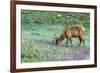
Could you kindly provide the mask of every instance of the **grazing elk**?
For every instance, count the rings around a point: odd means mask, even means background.
[[[74,25],[72,26],[67,26],[62,33],[58,39],[56,36],[55,40],[55,44],[58,45],[62,42],[60,41],[64,41],[62,40],[67,39],[67,45],[69,40],[71,44],[71,46],[73,46],[72,43],[72,39],[70,38],[77,37],[80,41],[79,47],[83,41],[83,46],[85,44],[84,39],[84,34],[85,30],[84,27],[83,27],[79,25]]]

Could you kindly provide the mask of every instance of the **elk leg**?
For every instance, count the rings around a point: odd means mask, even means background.
[[[83,38],[82,42],[83,40],[83,46],[85,46],[85,42]]]
[[[73,46],[72,43],[72,41],[70,37],[69,40],[68,38],[66,43],[68,47],[70,41],[71,45],[72,46]]]
[[[68,39],[66,42],[66,47],[68,44]]]
[[[85,46],[85,42],[83,37],[80,37],[80,46],[82,42],[84,47]]]
[[[71,46],[73,46],[72,43],[72,39],[70,39]]]
[[[69,46],[69,39],[67,39],[66,44],[66,46]]]
[[[81,46],[82,40],[82,39],[83,38],[79,37],[80,42],[79,46]]]

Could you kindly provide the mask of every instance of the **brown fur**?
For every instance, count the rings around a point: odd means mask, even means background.
[[[61,41],[65,39],[66,37],[67,40],[67,44],[69,40],[71,44],[72,47],[72,42],[71,38],[74,37],[75,37],[79,38],[80,42],[79,47],[83,41],[83,45],[84,43],[84,36],[83,38],[85,30],[84,27],[83,27],[79,25],[74,25],[72,26],[67,26],[64,30],[62,34],[61,34],[59,38],[56,38],[55,43],[57,45],[59,45]]]

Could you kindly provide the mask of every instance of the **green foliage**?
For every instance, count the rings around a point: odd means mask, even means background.
[[[89,33],[90,27],[90,14],[88,13],[69,12],[60,12],[54,11],[56,12],[50,11],[39,11],[33,10],[35,11],[31,10],[22,10],[21,13],[21,25],[22,31],[21,36],[22,34],[21,39],[21,55],[22,59],[21,61],[26,63],[27,62],[36,62],[51,61],[55,61],[68,60],[72,60],[73,56],[74,51],[75,52],[79,52],[84,48],[79,49],[71,48],[66,47],[66,40],[62,41],[61,45],[59,46],[55,46],[53,42],[52,44],[53,38],[55,37],[55,34],[58,38],[63,31],[66,26],[71,25],[69,26],[73,25],[78,24],[85,27],[86,31],[86,34],[84,38],[85,38],[85,48],[89,48],[90,44],[90,31]],[[79,42],[78,39],[74,39],[73,37],[72,41],[74,46],[75,46],[80,43]],[[52,43],[50,44],[46,44],[48,43]],[[42,44],[41,42],[42,40]],[[47,43],[45,43],[46,41]],[[84,59],[86,59],[85,57]]]
[[[46,24],[51,25],[66,25],[64,26],[79,24],[87,28],[89,28],[90,20],[89,22],[90,16],[89,18],[89,13],[80,13],[76,12],[78,13],[72,12],[59,12],[45,11],[38,11],[34,10],[36,11],[28,10],[22,10],[21,15],[22,13],[22,19],[21,17],[22,21],[23,22],[21,22],[23,26],[28,26],[26,28],[34,27],[37,26]]]

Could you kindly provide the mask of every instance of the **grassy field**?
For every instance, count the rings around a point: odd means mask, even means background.
[[[90,55],[90,32],[89,34],[90,27],[89,23],[90,25],[89,19],[90,21],[89,15],[90,17],[89,13],[83,13],[65,12],[60,12],[42,11],[36,11],[26,10],[22,10],[21,13],[21,45],[21,61],[25,63],[29,62],[37,62],[58,61],[62,61],[79,60],[84,60],[89,59]],[[72,38],[72,42],[74,46],[72,47],[66,47],[66,39],[63,41],[62,42],[60,46],[56,46],[54,43],[53,39],[55,36],[55,35],[59,37],[60,35],[63,31],[66,26],[70,25],[70,26],[75,24],[79,24],[84,27],[85,27],[86,31],[85,40],[85,46],[83,47],[84,46],[77,47],[78,43],[79,45],[79,40],[76,38]]]

